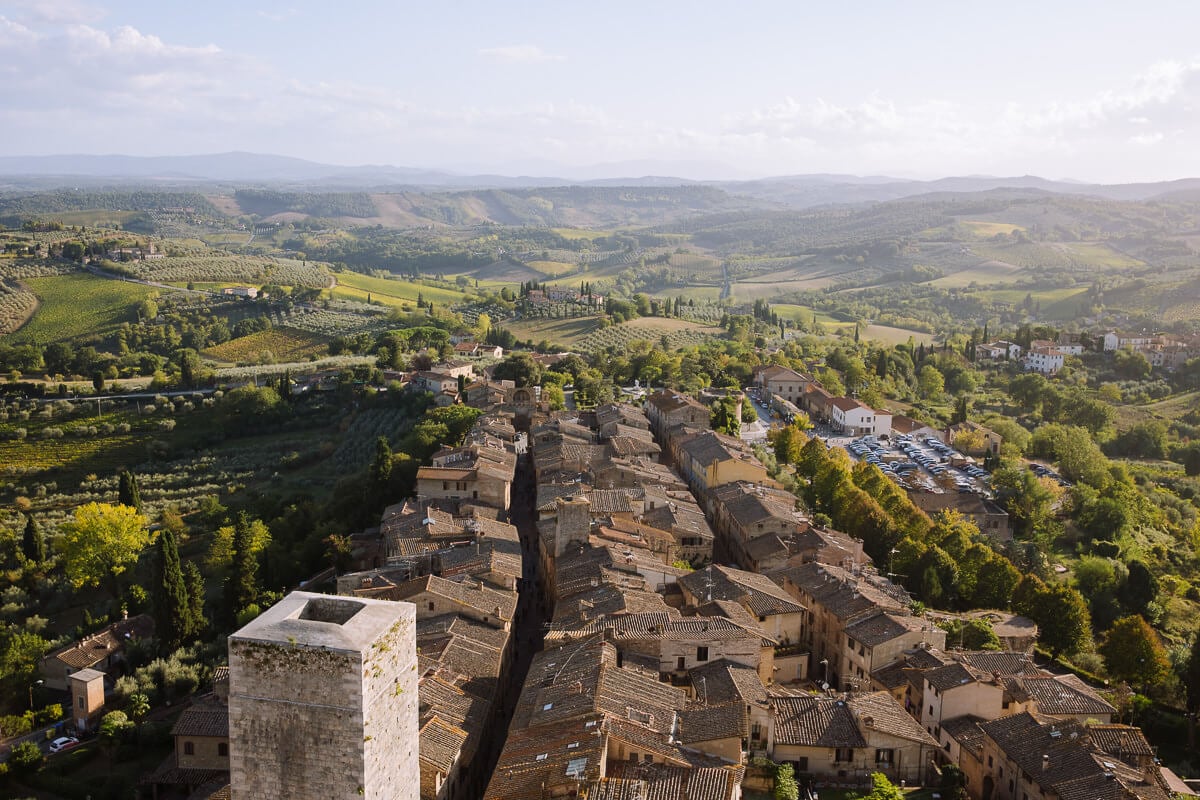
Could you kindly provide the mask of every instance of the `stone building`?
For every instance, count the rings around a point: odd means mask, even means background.
[[[293,592],[229,638],[230,681],[229,698],[230,769],[233,800],[315,797],[342,799],[417,800],[420,791],[418,686],[415,609],[411,604]]]

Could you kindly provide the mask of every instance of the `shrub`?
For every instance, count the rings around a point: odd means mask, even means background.
[[[43,754],[38,745],[31,741],[25,741],[15,746],[12,750],[9,757],[9,763],[14,771],[27,774],[34,771],[40,767],[44,759]]]

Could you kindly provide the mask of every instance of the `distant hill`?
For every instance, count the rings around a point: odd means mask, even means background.
[[[792,175],[740,181],[697,181],[664,172],[674,167],[689,175],[704,169],[703,164],[639,161],[585,168],[570,168],[548,162],[525,165],[547,170],[545,175],[460,174],[452,171],[380,165],[340,166],[277,155],[233,152],[209,155],[149,157],[113,155],[0,156],[0,188],[31,189],[81,185],[111,185],[131,181],[161,186],[216,183],[245,187],[265,184],[309,191],[384,190],[388,188],[502,190],[575,186],[664,188],[703,184],[740,196],[794,208],[883,202],[937,193],[974,193],[1000,189],[1023,189],[1124,201],[1171,200],[1200,191],[1200,179],[1190,178],[1167,182],[1106,185],[1050,180],[1035,176],[960,176],[924,181],[888,177],[829,174]],[[729,172],[718,165],[708,165],[709,170]]]
[[[1004,189],[1029,190],[1123,201],[1141,201],[1153,199],[1179,199],[1200,190],[1200,179],[1191,178],[1167,182],[1104,185],[1050,180],[1034,176],[1004,177],[978,176],[950,177],[929,181],[898,180],[880,177],[867,178],[831,175],[800,175],[739,182],[721,182],[713,184],[733,193],[784,204],[794,208],[808,208],[817,206],[884,202],[922,196],[949,193],[969,194]]]

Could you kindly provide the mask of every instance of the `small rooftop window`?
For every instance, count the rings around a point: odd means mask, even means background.
[[[548,754],[547,753],[537,754],[535,761],[544,761],[548,758]]]

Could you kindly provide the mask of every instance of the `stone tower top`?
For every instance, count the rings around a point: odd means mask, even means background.
[[[361,653],[403,616],[398,603],[367,599],[355,599],[304,592],[292,592],[232,635],[231,639],[269,643],[286,643],[295,647],[319,648],[336,652]]]

